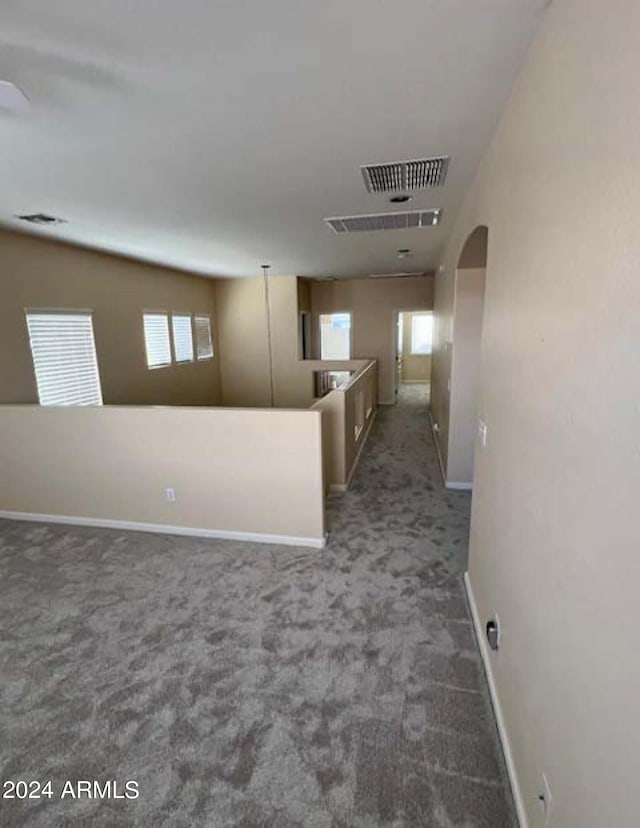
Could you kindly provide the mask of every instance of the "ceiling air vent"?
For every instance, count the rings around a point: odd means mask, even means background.
[[[431,227],[438,224],[442,215],[442,210],[438,208],[426,210],[355,216],[326,218],[325,222],[337,233],[373,232],[377,231]]]
[[[364,165],[361,169],[367,191],[373,193],[407,192],[443,186],[447,173],[450,158],[446,156],[382,164]]]
[[[33,214],[29,214],[17,215],[16,218],[23,221],[33,224],[49,226],[66,223],[66,220],[57,217],[42,213],[35,213]]]
[[[377,279],[401,278],[421,276],[425,276],[424,271],[415,271],[413,272],[403,272],[381,273],[375,273],[369,274],[368,278]]]

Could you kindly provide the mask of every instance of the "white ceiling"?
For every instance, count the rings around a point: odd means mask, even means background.
[[[29,111],[0,111],[0,224],[29,229],[12,218],[15,213],[46,212],[68,219],[68,224],[35,232],[211,275],[240,276],[257,274],[261,263],[271,263],[273,273],[349,276],[433,268],[456,211],[494,127],[547,0],[141,0],[4,0],[0,13],[0,79],[15,82],[32,102]],[[393,207],[385,197],[366,193],[359,165],[445,154],[452,156],[446,187],[417,194],[407,206]],[[337,236],[323,224],[324,217],[441,206],[446,214],[437,228]],[[399,263],[395,250],[410,247],[414,256]]]

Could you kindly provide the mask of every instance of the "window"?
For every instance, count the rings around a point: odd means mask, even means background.
[[[40,405],[102,405],[102,396],[96,354],[91,313],[68,311],[61,312],[27,311],[26,317]]]
[[[351,358],[351,312],[341,312],[330,314],[320,314],[320,322],[321,360],[346,360]]]
[[[197,360],[202,360],[212,358],[214,354],[211,331],[210,317],[207,315],[195,315],[194,322]]]
[[[190,314],[172,314],[172,321],[173,341],[175,361],[178,363],[193,361],[194,356],[192,327]]]
[[[168,317],[166,313],[143,313],[143,321],[147,364],[149,368],[156,368],[171,365],[171,350],[170,345]]]
[[[426,355],[431,354],[432,348],[432,338],[433,318],[432,314],[426,314],[422,315],[415,315],[412,317],[411,332],[411,353],[415,355]]]

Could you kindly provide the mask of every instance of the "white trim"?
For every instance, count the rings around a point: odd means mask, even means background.
[[[445,488],[452,490],[472,491],[473,487],[473,483],[468,482],[445,481]]]
[[[342,493],[346,492],[348,488],[347,484],[330,484],[329,489],[330,493]]]
[[[6,511],[0,511],[0,519],[8,519],[21,521],[76,525],[94,527],[177,535],[283,545],[302,546],[318,549],[324,548],[326,544],[326,537],[320,538],[232,531],[132,521],[124,521],[99,518]]]
[[[435,429],[435,425],[432,412],[431,407],[429,407],[429,418],[431,427],[432,435],[436,449],[438,461],[443,483],[446,487],[446,476],[438,439],[438,434]]]
[[[517,814],[521,828],[530,828],[524,804],[523,796],[503,714],[491,662],[491,656],[483,630],[468,571],[464,575],[464,586],[476,636],[489,688],[490,695],[506,765]]]

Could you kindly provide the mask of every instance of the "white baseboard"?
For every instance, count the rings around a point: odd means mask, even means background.
[[[330,484],[329,489],[330,493],[342,493],[346,492],[348,488],[347,484]]]
[[[465,482],[445,481],[445,488],[452,490],[456,490],[469,491],[473,489],[473,484],[469,482]]]
[[[524,801],[505,723],[491,664],[491,652],[488,645],[482,623],[480,619],[470,578],[469,573],[465,571],[464,578],[464,585],[471,614],[476,637],[479,647],[490,692],[491,699],[504,756],[517,814],[521,828],[529,828],[529,823],[524,805]]]
[[[123,521],[99,518],[6,511],[0,511],[0,519],[8,519],[22,521],[64,524],[103,528],[197,537],[305,547],[320,549],[326,546],[326,537],[321,538],[299,537],[294,536],[232,531],[129,521]]]

